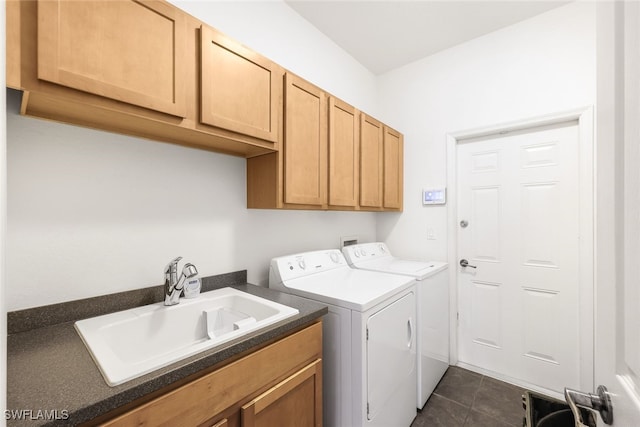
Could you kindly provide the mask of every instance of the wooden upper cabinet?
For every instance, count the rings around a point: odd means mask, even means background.
[[[328,96],[324,91],[210,27],[164,0],[12,0],[7,2],[7,86],[23,91],[21,114],[130,135],[247,157],[247,207],[252,208],[279,209],[402,210],[402,135],[340,100]]]
[[[329,104],[329,205],[335,206],[356,207],[358,203],[359,177],[358,173],[359,145],[359,123],[358,119],[359,113],[355,108],[333,97],[329,97]]]
[[[215,126],[272,142],[277,142],[278,138],[279,109],[282,86],[281,72],[276,64],[228,38],[211,28],[203,25],[201,31],[201,123]]]
[[[361,114],[360,139],[360,206],[367,208],[381,208],[383,200],[383,158],[384,154],[383,147],[383,124],[365,114]]]
[[[383,197],[384,195],[383,206],[386,209],[402,209],[403,205],[403,135],[391,128],[384,126],[384,152]]]
[[[5,9],[6,37],[5,41],[6,51],[6,84],[8,88],[21,89],[21,69],[22,65],[21,56],[22,52],[20,47],[21,35],[21,4],[16,0],[5,0]]]
[[[53,0],[39,0],[37,14],[38,25],[37,38],[38,78],[49,82],[180,117],[186,117],[185,67],[186,63],[186,41],[187,33],[185,15],[165,2],[123,0],[119,1],[97,0],[87,1]]]
[[[285,110],[284,161],[284,202],[288,204],[296,204],[322,206],[326,204],[327,170],[327,119],[326,96],[323,91],[306,81],[290,73],[285,73]]]

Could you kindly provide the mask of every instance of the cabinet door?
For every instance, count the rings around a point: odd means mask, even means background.
[[[331,96],[329,103],[329,204],[335,206],[356,207],[358,200],[358,166],[359,134],[358,111],[353,107]]]
[[[321,361],[317,360],[283,381],[242,407],[242,427],[268,427],[272,426],[285,427],[322,427],[322,380]]]
[[[327,119],[326,96],[320,89],[294,75],[287,73],[285,77],[285,128],[284,151],[284,202],[294,204],[316,205],[321,206],[326,204],[327,173]]]
[[[216,31],[206,26],[201,26],[201,122],[207,124],[269,141],[276,142],[278,137],[279,102],[282,90],[281,75],[276,64],[241,45],[232,41]]]
[[[360,140],[360,205],[364,207],[382,207],[382,198],[383,189],[382,185],[383,173],[383,125],[374,119],[364,114],[361,115]]]
[[[104,0],[82,1],[60,0],[39,0],[38,5],[38,78],[61,85],[109,98],[181,117],[186,115],[185,69],[186,57],[186,17],[182,12],[169,4],[157,1],[135,1],[131,0],[113,1]]]
[[[383,207],[393,209],[402,209],[403,183],[403,138],[400,133],[390,128],[386,127],[384,129],[384,177],[383,182],[384,194],[383,192],[384,200]]]

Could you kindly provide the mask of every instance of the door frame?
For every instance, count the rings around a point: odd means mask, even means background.
[[[459,309],[457,276],[459,272],[457,254],[458,250],[457,201],[457,150],[458,144],[472,138],[499,135],[515,131],[532,130],[537,127],[577,121],[579,137],[579,231],[580,235],[579,248],[579,301],[580,347],[579,352],[581,363],[579,378],[582,389],[592,390],[594,385],[594,333],[595,321],[594,298],[595,289],[594,236],[594,215],[595,211],[594,180],[594,113],[592,105],[572,110],[466,130],[448,133],[446,137],[447,151],[447,189],[448,206],[447,210],[448,252],[450,293],[450,325],[455,326],[450,328],[450,364],[455,365],[459,364],[458,353],[458,314]],[[541,389],[530,384],[518,384],[539,391],[549,393],[549,390]],[[515,383],[519,382],[513,378],[500,378]]]

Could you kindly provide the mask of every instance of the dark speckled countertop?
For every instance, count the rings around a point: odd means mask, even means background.
[[[161,301],[162,286],[15,312],[8,313],[7,374],[7,426],[75,425],[85,422],[161,389],[239,354],[283,336],[316,320],[328,312],[326,306],[291,295],[246,283],[246,270],[202,279],[203,292],[228,286],[299,309],[299,314],[229,342],[205,351],[148,374],[114,387],[108,386],[74,327],[75,320]]]

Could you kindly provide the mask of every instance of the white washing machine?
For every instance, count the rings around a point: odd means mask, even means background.
[[[323,319],[323,425],[330,427],[353,427],[357,426],[384,427],[409,427],[416,415],[415,401],[416,397],[416,281],[411,277],[354,269],[349,266],[340,250],[323,250],[274,258],[270,265],[269,287],[324,303],[330,311]]]
[[[407,260],[394,257],[384,243],[379,242],[347,246],[343,248],[343,252],[348,262],[352,267],[372,271],[384,272],[403,275],[415,278],[417,282],[417,312],[418,326],[417,344],[418,348],[417,377],[417,408],[422,408],[449,366],[449,292],[447,270],[447,263]]]

